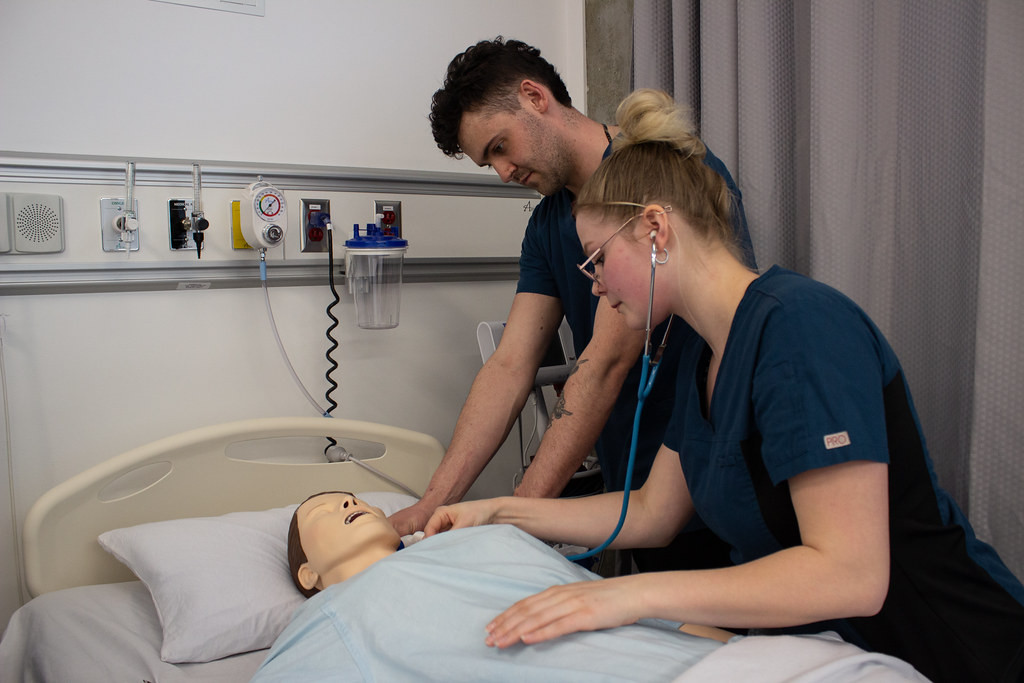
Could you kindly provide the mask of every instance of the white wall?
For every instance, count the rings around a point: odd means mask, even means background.
[[[4,0],[0,6],[0,158],[92,157],[281,165],[286,164],[480,173],[469,161],[453,162],[436,151],[426,120],[430,99],[450,58],[476,40],[502,34],[536,44],[560,70],[574,96],[584,101],[582,0],[502,2],[471,0],[400,1],[268,0],[262,19],[143,0]],[[93,464],[132,447],[192,427],[246,417],[314,413],[287,373],[274,343],[259,288],[8,295],[0,298],[7,329],[3,344],[10,433],[0,436],[0,625],[19,604],[6,469],[12,467],[17,523],[40,493]],[[474,326],[507,315],[515,282],[404,284],[400,326],[392,331],[357,330],[350,297],[342,296],[338,416],[381,421],[430,433],[446,444],[480,361]],[[402,199],[412,257],[450,256],[454,245],[431,240],[445,222],[466,228],[465,255],[516,255],[526,217],[521,200],[409,195]],[[0,285],[6,270],[28,263],[60,268],[114,266],[126,256],[100,250],[97,198],[120,195],[121,187],[0,181],[0,192],[48,192],[64,195],[67,251],[54,256],[0,256]],[[296,370],[316,398],[324,393],[327,287],[270,287],[278,327]],[[143,248],[132,261],[165,265],[195,258],[166,248],[166,199],[191,195],[183,188],[140,187]],[[519,446],[508,445],[471,495],[507,493]],[[215,232],[237,190],[222,188],[203,193]],[[336,197],[347,216],[336,223],[370,220],[359,214],[367,196]],[[218,233],[208,236],[206,259],[239,259]],[[271,280],[275,259],[303,259],[293,241],[272,257]],[[290,202],[324,193],[287,192]]]
[[[582,0],[430,0],[266,0],[265,18],[142,0],[4,0],[0,7],[0,88],[6,103],[0,116],[0,150],[104,155],[469,171],[472,164],[455,162],[439,154],[430,136],[427,116],[431,94],[441,85],[448,61],[471,43],[500,34],[529,41],[560,69],[573,96],[585,101]]]

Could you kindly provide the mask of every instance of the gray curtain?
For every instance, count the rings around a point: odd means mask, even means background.
[[[885,332],[903,362],[941,485],[959,501],[981,538],[993,544],[1017,576],[1024,576],[1024,326],[1024,228],[1024,129],[1017,122],[1024,105],[1024,3],[1012,0],[634,0],[633,87],[658,87],[691,107],[707,145],[729,166],[741,190],[760,267],[779,264],[833,285],[862,305]]]

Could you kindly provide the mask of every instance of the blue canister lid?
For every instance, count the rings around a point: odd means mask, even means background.
[[[345,240],[345,248],[369,248],[376,249],[403,248],[408,246],[408,241],[391,234],[385,234],[382,229],[374,224],[367,224],[363,235],[359,235],[360,231],[359,224],[354,224],[353,229],[353,238]]]

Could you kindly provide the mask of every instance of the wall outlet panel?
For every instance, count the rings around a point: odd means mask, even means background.
[[[382,214],[382,231],[386,234],[390,234],[398,237],[402,237],[402,212],[401,201],[397,200],[374,200],[374,204],[373,215]]]
[[[133,240],[127,244],[121,240],[121,233],[114,225],[115,220],[124,212],[127,198],[100,198],[100,219],[101,243],[103,251],[110,252],[139,251],[140,245],[141,230],[137,228]],[[139,214],[139,206],[138,199],[134,199],[133,204],[137,218]]]
[[[316,252],[328,252],[328,240],[325,228],[314,225],[316,216],[321,213],[330,216],[330,200],[322,199],[300,199],[299,225],[300,239],[300,251],[305,253]]]
[[[191,217],[194,201],[191,197],[187,199],[168,199],[169,246],[172,251],[191,249],[195,251],[196,247],[191,235]]]

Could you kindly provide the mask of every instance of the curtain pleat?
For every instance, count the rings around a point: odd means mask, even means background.
[[[970,516],[979,536],[992,542],[1018,577],[1024,575],[1024,387],[1024,308],[1020,298],[1024,290],[1024,143],[1019,115],[1024,109],[1024,7],[1020,2],[990,2],[987,20],[984,102],[984,160],[977,318],[973,426],[969,460],[970,482]]]

